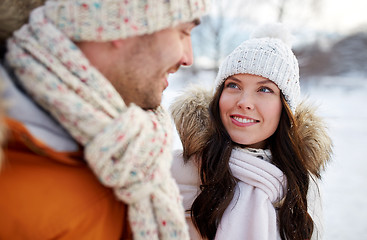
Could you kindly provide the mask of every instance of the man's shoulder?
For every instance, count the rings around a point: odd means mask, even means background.
[[[77,149],[77,144],[73,138],[69,134],[52,116],[41,108],[23,89],[17,82],[16,76],[12,74],[11,69],[3,67],[0,63],[0,81],[3,86],[2,101],[6,102],[8,106],[6,110],[7,116],[22,123],[24,127],[40,140],[53,149],[59,151],[71,151]]]
[[[11,135],[9,144],[5,149],[5,163],[0,174],[0,191],[4,197],[0,198],[0,211],[2,215],[0,222],[0,229],[3,221],[7,221],[3,226],[7,225],[11,228],[20,224],[25,229],[34,233],[43,229],[52,229],[43,236],[59,231],[89,224],[89,227],[100,227],[102,232],[107,222],[111,224],[109,219],[100,219],[100,217],[108,217],[121,224],[116,228],[120,229],[125,216],[126,206],[115,198],[112,190],[102,186],[89,167],[82,159],[83,155],[81,151],[72,153],[56,152],[38,143],[24,132],[20,131],[16,139]],[[10,135],[15,126],[11,126]]]

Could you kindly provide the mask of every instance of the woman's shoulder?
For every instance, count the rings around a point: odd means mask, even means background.
[[[191,158],[187,161],[184,160],[183,154],[182,150],[175,150],[173,153],[173,160],[171,168],[171,171],[172,175],[178,184],[197,186],[200,185],[199,172],[199,168],[197,163],[194,159],[194,157]]]
[[[183,205],[185,210],[190,210],[193,202],[200,192],[200,186],[199,169],[197,163],[193,159],[189,159],[189,161],[184,161],[182,154],[182,150],[178,151],[175,151],[173,155],[174,156],[172,165],[171,170],[173,178],[175,179],[180,191],[180,193],[183,198]]]

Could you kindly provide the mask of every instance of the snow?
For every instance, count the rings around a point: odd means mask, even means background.
[[[324,172],[322,182],[320,187],[323,200],[324,232],[324,240],[354,240],[367,239],[367,186],[367,160],[364,156],[363,149],[367,147],[367,106],[367,78],[356,74],[349,74],[348,76],[328,77],[321,77],[310,80],[302,84],[301,88],[304,96],[308,98],[319,106],[319,114],[325,118],[334,146],[334,152],[332,160]],[[200,80],[199,84],[210,87],[215,77],[215,73],[207,71],[200,72],[195,76],[191,76],[188,71],[181,70],[170,78],[170,85],[164,93],[163,100],[163,106],[168,107],[173,98],[184,88],[189,84]],[[182,148],[180,141],[176,132],[174,142],[174,148]]]
[[[366,220],[367,214],[367,174],[367,162],[363,150],[367,146],[366,142],[367,134],[367,109],[365,105],[367,102],[367,78],[364,79],[357,76],[350,76],[346,77],[324,77],[317,82],[313,81],[307,87],[307,92],[311,98],[320,102],[322,113],[329,124],[329,129],[334,145],[334,156],[324,175],[322,184],[325,231],[325,240],[332,240],[343,239],[354,240],[367,239],[367,224]]]

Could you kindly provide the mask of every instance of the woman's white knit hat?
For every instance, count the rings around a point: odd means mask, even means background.
[[[77,41],[104,41],[122,39],[134,36],[152,33],[185,22],[189,22],[200,17],[209,10],[209,4],[210,0],[48,0],[45,4],[45,13],[46,17],[71,39]]]
[[[216,90],[227,78],[236,74],[251,74],[264,77],[274,82],[279,87],[291,109],[294,112],[300,96],[299,71],[299,67],[297,59],[291,49],[291,35],[284,25],[278,24],[273,24],[265,25],[255,30],[250,39],[244,42],[225,58],[220,67],[217,76],[215,86]]]

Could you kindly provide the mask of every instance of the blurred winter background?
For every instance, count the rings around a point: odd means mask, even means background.
[[[170,77],[169,81],[170,85],[164,93],[163,104],[168,107],[173,98],[184,88],[191,83],[199,84],[210,87],[214,80],[218,65],[223,58],[244,40],[248,39],[249,35],[255,26],[275,21],[282,22],[290,28],[295,38],[293,48],[299,60],[300,66],[301,82],[303,94],[320,106],[320,113],[327,121],[330,133],[334,143],[334,154],[331,162],[323,176],[321,188],[323,197],[324,235],[324,240],[356,240],[367,239],[367,157],[364,151],[367,146],[367,63],[367,0],[213,0],[213,7],[210,15],[202,19],[202,24],[194,30],[192,35],[195,58],[193,67],[180,69],[178,73]],[[175,148],[181,147],[177,134],[174,143]]]

